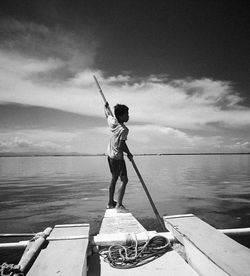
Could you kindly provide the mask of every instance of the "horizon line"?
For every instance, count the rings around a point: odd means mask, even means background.
[[[50,157],[77,156],[108,156],[104,153],[91,154],[85,153],[9,153],[5,152],[7,153],[0,153],[0,157],[47,157],[52,156]],[[235,155],[250,154],[250,152],[209,152],[211,153],[205,152],[200,152],[194,153],[196,152],[186,153],[180,153],[176,152],[178,153],[136,153],[132,155],[135,156],[153,156],[180,155]]]

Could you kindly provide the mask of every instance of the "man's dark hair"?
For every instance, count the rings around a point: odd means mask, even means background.
[[[114,106],[114,112],[117,119],[119,119],[120,115],[121,117],[126,111],[127,113],[129,109],[126,105],[118,104]]]

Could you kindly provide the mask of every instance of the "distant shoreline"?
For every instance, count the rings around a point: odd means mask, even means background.
[[[18,154],[12,153],[0,153],[0,157],[70,157],[85,156],[83,157],[107,156],[103,153],[104,154],[85,154],[71,153],[67,154],[63,153],[47,153],[49,154],[43,153],[33,153],[35,154],[29,153]],[[225,152],[214,152],[210,153],[144,153],[132,154],[135,156],[163,156],[182,155],[249,155],[250,153],[250,152],[231,152],[233,153]]]

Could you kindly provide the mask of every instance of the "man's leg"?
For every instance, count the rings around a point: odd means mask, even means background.
[[[118,208],[122,206],[123,199],[125,192],[126,186],[128,182],[127,171],[126,167],[126,163],[125,163],[124,159],[120,161],[120,174],[121,182],[122,182],[120,187],[118,191],[118,198],[116,207]]]
[[[114,195],[116,183],[118,179],[118,177],[116,176],[112,176],[111,182],[109,188],[109,201],[108,205],[110,206],[114,206],[115,204],[113,203],[115,203],[114,199]]]
[[[124,180],[123,180],[120,187],[118,191],[118,196],[117,203],[116,207],[118,208],[123,205],[122,204],[122,203],[125,192],[126,186],[128,182],[128,180],[126,179]]]
[[[108,161],[110,169],[110,170],[112,177],[109,188],[109,200],[107,208],[114,208],[116,204],[116,202],[114,200],[114,195],[115,191],[116,183],[118,179],[118,168],[116,163],[115,160],[114,160],[109,157],[108,156]]]

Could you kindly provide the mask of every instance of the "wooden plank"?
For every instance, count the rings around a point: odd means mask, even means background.
[[[107,209],[104,216],[99,234],[121,233],[138,233],[146,231],[146,229],[135,219],[131,213],[119,213],[114,209]]]
[[[82,276],[87,275],[87,259],[86,254],[88,245],[89,225],[86,224],[82,225],[72,225],[70,226],[66,224],[64,228],[61,224],[58,228],[56,225],[50,236],[50,240],[47,247],[41,251],[35,262],[29,271],[27,276],[45,276],[43,275],[50,276],[54,275],[67,276],[71,275],[78,276]],[[76,239],[73,237],[79,237]]]
[[[88,276],[100,275],[105,276],[148,276],[154,275],[155,272],[159,276],[199,276],[175,251],[171,250],[169,252],[149,263],[135,268],[127,269],[118,269],[111,267],[108,263],[104,262],[102,257],[100,261],[96,260],[96,265],[91,264],[91,260],[89,263],[90,267],[89,266]],[[145,228],[135,219],[131,213],[117,213],[115,209],[108,209],[105,213],[99,234],[112,234],[127,233],[136,233],[147,232]],[[95,271],[96,268],[98,272]]]
[[[200,219],[194,215],[174,217],[164,216],[165,225],[184,246],[185,248],[187,257],[189,262],[200,275],[208,276],[215,275],[248,276],[250,269],[250,250],[225,235]]]

